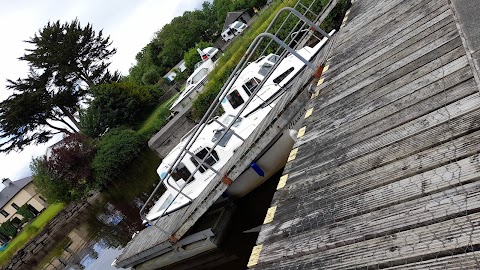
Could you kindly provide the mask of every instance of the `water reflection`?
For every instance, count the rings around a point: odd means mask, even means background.
[[[67,269],[71,270],[118,269],[110,265],[121,252],[133,234],[143,228],[139,215],[139,210],[147,198],[157,181],[156,168],[160,162],[157,156],[146,148],[138,159],[124,172],[120,178],[92,201],[88,206],[88,210],[83,214],[81,223],[68,233],[64,240],[60,241],[56,247],[49,254],[49,260],[42,265],[36,269]]]

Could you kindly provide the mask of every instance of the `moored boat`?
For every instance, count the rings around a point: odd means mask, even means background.
[[[159,198],[146,216],[148,222],[186,206],[202,192],[218,172],[233,155],[235,151],[265,118],[288,87],[286,87],[299,73],[306,66],[301,60],[290,54],[283,59],[274,54],[270,54],[249,64],[231,84],[225,96],[220,102],[224,113],[207,123],[194,142],[186,147],[188,140],[193,134],[190,133],[184,136],[179,144],[167,155],[158,168],[157,172],[162,180],[166,189],[165,193]],[[288,128],[280,131],[272,142],[252,161],[251,166],[246,168],[240,176],[235,179],[226,192],[229,196],[240,197],[246,194],[255,188],[284,166],[300,124],[301,117],[294,117]],[[296,52],[309,61],[327,42],[326,37],[313,47],[306,46]],[[177,158],[185,147],[188,151],[178,163]],[[280,61],[276,69],[271,69]],[[262,85],[261,89],[257,90],[257,86]],[[230,130],[225,129],[231,124]],[[244,103],[250,99],[249,104]],[[255,97],[251,97],[256,92]],[[171,169],[176,164],[178,165]]]

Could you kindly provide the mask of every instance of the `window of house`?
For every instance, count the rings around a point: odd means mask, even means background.
[[[242,86],[243,88],[249,96],[255,91],[255,89],[260,82],[260,80],[254,77],[248,81]]]
[[[9,215],[10,214],[6,211],[2,209],[1,211],[0,209],[0,213],[5,217],[8,217]]]
[[[174,180],[177,181],[183,179],[183,181],[186,181],[190,178],[191,174],[190,172],[183,163],[180,163],[174,171],[172,171],[171,175]],[[193,181],[194,179],[193,175],[189,181]]]
[[[211,148],[206,147],[199,151],[200,152],[194,153],[197,158],[193,157],[189,158],[196,167],[199,165],[199,160],[203,160],[207,155]],[[213,150],[211,154],[205,159],[204,163],[208,164],[208,165],[212,166],[219,160],[219,156],[215,150]],[[209,167],[203,165],[200,165],[198,171],[199,169],[200,173],[204,173],[208,168]]]
[[[292,67],[290,68],[274,79],[273,82],[277,84],[284,80],[287,76],[293,72],[294,68]]]
[[[233,90],[228,96],[227,94],[227,99],[231,105],[234,109],[238,107],[242,104],[244,103],[244,101],[239,92],[237,91],[239,90]]]
[[[13,203],[11,204],[14,209],[17,210],[19,209],[18,205],[15,203]]]

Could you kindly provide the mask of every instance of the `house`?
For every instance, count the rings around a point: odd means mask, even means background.
[[[36,191],[34,186],[32,177],[27,177],[19,180],[13,181],[7,178],[2,179],[2,184],[6,187],[0,191],[0,224],[10,220],[14,226],[20,226],[22,217],[20,214],[17,214],[17,210],[24,205],[26,205],[28,210],[34,215],[37,215],[46,208],[47,204],[45,200]]]
[[[222,31],[222,32],[229,28],[230,24],[231,24],[236,21],[240,21],[246,24],[251,20],[251,16],[249,14],[246,9],[244,10],[235,11],[231,12],[228,12]]]
[[[185,61],[183,60],[181,60],[178,64],[171,69],[168,73],[163,76],[163,78],[167,79],[170,82],[174,81],[175,76],[178,75],[173,71],[176,70],[178,68],[181,72],[185,71],[186,67],[185,65]]]

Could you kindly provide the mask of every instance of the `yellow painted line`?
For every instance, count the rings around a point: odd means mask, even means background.
[[[345,23],[348,19],[348,15],[346,15],[343,20],[342,22]]]
[[[292,150],[289,155],[287,162],[289,162],[295,159],[298,152],[298,148],[296,148]]]
[[[273,221],[274,217],[277,207],[276,204],[275,206],[273,206],[269,208],[265,217],[264,222],[263,224],[267,224]]]
[[[306,119],[307,118],[312,115],[313,111],[313,108],[311,108],[307,110],[304,118]]]
[[[250,268],[258,263],[259,257],[260,254],[263,247],[263,245],[258,245],[254,247],[253,247],[251,255],[247,265],[248,268]]]
[[[277,190],[278,190],[284,187],[286,184],[288,178],[288,174],[286,174],[281,177],[277,186]]]
[[[327,65],[323,68],[323,72],[325,72],[329,69],[329,65]]]
[[[344,28],[345,24],[346,23],[343,23],[340,28]]]
[[[324,81],[324,78],[322,78],[318,81],[317,86],[321,85]]]
[[[319,93],[319,91],[317,91],[311,95],[311,99],[313,99],[317,97]]]
[[[297,138],[300,138],[304,136],[306,130],[306,126],[303,127],[299,130],[297,134]]]
[[[346,11],[345,15],[348,16],[350,13],[350,9]]]

